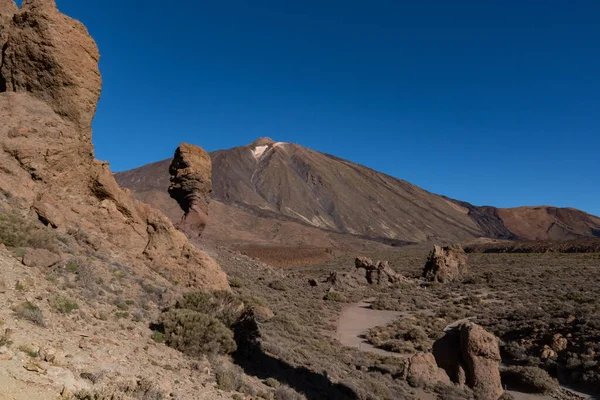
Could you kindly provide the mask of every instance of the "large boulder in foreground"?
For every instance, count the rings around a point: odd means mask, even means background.
[[[472,389],[477,399],[486,400],[497,400],[503,393],[499,367],[501,361],[498,340],[494,335],[488,332],[480,326],[470,322],[464,322],[446,331],[445,335],[434,343],[433,351],[437,364],[444,369],[452,381],[458,384],[465,384]]]
[[[91,137],[91,124],[101,89],[101,79],[98,67],[99,52],[95,43],[82,24],[60,13],[53,0],[24,0],[20,10],[13,1],[0,0],[0,44],[2,48],[0,66],[0,197],[11,199],[5,206],[37,214],[40,221],[66,235],[85,237],[85,245],[111,259],[139,268],[141,273],[157,272],[186,286],[208,289],[228,289],[227,277],[214,260],[191,244],[160,212],[134,199],[117,185],[107,164],[94,159]]]
[[[445,283],[460,279],[467,273],[467,256],[463,249],[458,245],[443,247],[436,245],[430,254],[423,271],[423,276],[427,281]]]
[[[169,188],[169,193],[178,203],[185,213],[178,225],[179,229],[194,238],[200,237],[206,225],[208,217],[208,209],[212,192],[212,183],[211,179],[212,169],[211,159],[208,153],[198,146],[182,142],[177,149],[169,169],[171,177],[171,184]]]

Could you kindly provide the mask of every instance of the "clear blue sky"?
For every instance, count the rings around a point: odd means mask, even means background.
[[[170,157],[180,141],[191,142],[213,150],[248,144],[260,136],[296,143],[357,162],[409,181],[431,191],[481,205],[511,206],[548,204],[577,207],[600,216],[600,0],[489,0],[483,1],[319,0],[285,1],[278,0],[166,1],[57,0],[60,10],[84,22],[100,46],[104,87],[93,129],[97,158],[109,161],[115,172]]]

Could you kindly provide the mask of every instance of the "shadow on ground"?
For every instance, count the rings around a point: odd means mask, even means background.
[[[325,374],[320,374],[303,367],[295,367],[283,361],[266,354],[261,346],[258,326],[252,314],[241,317],[234,328],[235,338],[239,350],[233,354],[234,362],[242,368],[247,375],[255,376],[260,379],[273,378],[280,382],[289,386],[298,392],[304,394],[308,400],[320,400],[324,399],[339,400],[355,400],[359,399],[354,391],[345,385],[332,383]]]

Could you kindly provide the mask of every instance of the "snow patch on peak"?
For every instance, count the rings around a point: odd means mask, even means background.
[[[253,150],[251,150],[253,155],[256,159],[260,158],[268,148],[270,146],[264,145],[260,146],[256,146]]]

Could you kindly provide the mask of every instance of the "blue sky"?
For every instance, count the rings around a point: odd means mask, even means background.
[[[357,162],[406,180],[434,192],[482,205],[510,206],[547,204],[576,207],[600,216],[600,4],[597,0],[560,1],[494,0],[485,1],[315,0],[294,1],[266,0],[181,1],[174,3],[151,0],[57,0],[60,10],[84,22],[100,46],[104,87],[93,129],[97,158],[109,161],[115,172],[170,157],[180,141],[191,142],[212,150],[247,144],[262,136],[303,145]]]

